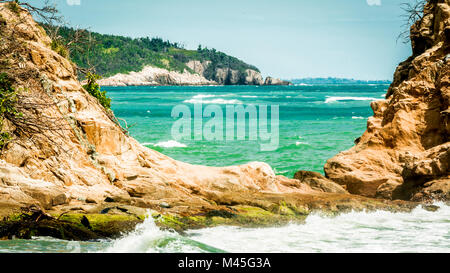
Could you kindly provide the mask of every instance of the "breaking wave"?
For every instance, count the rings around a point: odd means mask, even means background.
[[[150,146],[166,148],[186,148],[187,146],[188,145],[172,140],[169,141],[161,142],[155,144],[153,143],[143,143],[142,145],[146,146]]]
[[[190,99],[184,101],[184,103],[197,104],[203,103],[204,104],[241,104],[243,103],[239,100],[235,99],[229,99],[229,100],[221,98],[219,97],[226,97],[233,96],[233,94],[216,95],[204,94],[201,94],[194,96]]]
[[[450,252],[450,207],[442,203],[434,203],[441,208],[436,212],[432,212],[421,207],[416,208],[410,213],[396,213],[385,211],[363,212],[352,212],[331,217],[316,213],[309,216],[304,224],[290,224],[285,226],[266,228],[244,228],[223,226],[189,231],[183,236],[174,232],[160,230],[151,216],[126,237],[114,241],[103,251],[110,252],[242,252],[270,253],[275,252],[314,252],[432,252]]]
[[[342,101],[373,101],[380,100],[379,98],[365,97],[347,97],[331,96],[327,96],[325,100],[325,103],[332,103]]]

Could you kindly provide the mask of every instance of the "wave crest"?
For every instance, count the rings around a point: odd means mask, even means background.
[[[379,98],[367,97],[356,97],[346,96],[342,97],[338,96],[327,96],[325,102],[326,103],[332,103],[342,101],[375,101],[380,100]]]

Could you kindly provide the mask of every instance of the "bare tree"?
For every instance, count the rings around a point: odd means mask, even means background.
[[[412,25],[423,18],[424,14],[424,8],[427,3],[427,0],[413,0],[413,2],[402,3],[401,8],[405,13],[401,16],[404,22],[402,28],[404,29],[399,35],[397,39],[402,41],[404,43],[409,43],[410,39],[410,33]]]
[[[40,136],[46,138],[52,144],[51,134],[57,134],[61,136],[71,128],[63,118],[53,118],[44,114],[50,108],[56,107],[59,102],[49,99],[47,92],[19,92],[16,108],[22,115],[10,115],[6,114],[3,118],[7,119],[16,128],[14,134],[18,136],[25,136],[34,141],[34,136]],[[42,6],[38,7],[22,1],[8,1],[0,0],[0,2],[8,3],[12,6],[6,7],[14,9],[20,6],[41,20],[41,24],[44,28],[52,40],[52,45],[54,44],[58,47],[63,47],[67,52],[67,58],[73,50],[87,58],[88,67],[84,68],[77,67],[77,71],[79,75],[86,75],[95,73],[95,67],[91,65],[89,59],[91,48],[96,44],[90,32],[84,29],[77,29],[71,33],[70,37],[63,38],[59,33],[62,24],[65,24],[62,16],[59,15],[55,5],[51,4],[49,0],[45,1]],[[0,38],[2,46],[0,46],[0,72],[5,72],[13,79],[16,84],[24,87],[24,90],[37,90],[42,89],[42,84],[39,79],[39,72],[21,64],[25,64],[24,56],[27,56],[26,49],[19,39],[20,33],[18,26],[25,23],[25,17],[18,16],[19,20],[7,31],[10,33],[0,33]],[[128,133],[128,128],[123,128],[118,120],[110,109],[104,109],[107,116],[122,129],[124,133]]]

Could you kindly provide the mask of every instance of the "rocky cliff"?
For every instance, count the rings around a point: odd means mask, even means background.
[[[203,85],[218,85],[215,81],[208,80],[199,74],[194,74],[187,71],[183,73],[172,71],[168,71],[167,69],[155,68],[147,65],[141,72],[131,72],[127,74],[117,74],[111,77],[99,80],[98,83],[103,86],[175,86],[192,85],[190,86]]]
[[[449,170],[450,158],[449,125],[450,82],[450,0],[431,0],[425,7],[423,17],[411,27],[411,39],[413,55],[399,65],[394,75],[394,79],[384,100],[372,102],[371,106],[375,114],[367,121],[367,131],[356,141],[357,145],[348,151],[341,153],[329,160],[325,166],[325,172],[327,177],[344,186],[351,193],[374,197],[411,200],[450,199],[450,174]]]
[[[301,175],[301,179],[291,179],[276,175],[267,164],[254,162],[246,165],[220,168],[193,165],[177,161],[143,146],[125,133],[117,123],[111,111],[103,108],[98,101],[84,90],[78,81],[74,64],[51,49],[51,42],[44,30],[37,25],[27,11],[21,8],[14,10],[0,3],[0,55],[1,73],[6,73],[20,97],[15,106],[22,113],[15,115],[2,117],[2,133],[8,133],[11,137],[3,147],[0,163],[0,216],[13,215],[25,207],[36,206],[69,221],[74,221],[78,229],[81,223],[91,231],[100,225],[97,221],[110,221],[103,225],[107,228],[116,227],[118,222],[136,223],[148,208],[161,217],[162,223],[172,228],[197,227],[221,224],[237,224],[241,225],[270,224],[304,218],[311,210],[320,209],[335,213],[342,210],[355,209],[410,209],[413,205],[403,202],[389,203],[352,195],[325,178],[307,173]],[[49,233],[49,228],[31,230],[28,225],[26,234],[59,236],[62,232]],[[11,234],[22,234],[0,224],[0,238],[5,230]],[[34,227],[42,219],[50,218],[37,216],[31,222]],[[116,234],[124,229],[118,228]]]
[[[289,82],[269,77],[264,80],[260,72],[251,69],[247,69],[243,72],[237,70],[226,68],[218,68],[213,71],[212,76],[207,76],[211,73],[207,71],[212,62],[208,61],[201,62],[199,61],[190,61],[185,65],[190,68],[194,73],[185,70],[183,73],[160,68],[156,68],[151,66],[146,66],[141,72],[131,72],[127,74],[117,74],[113,76],[99,80],[99,84],[103,86],[180,86],[187,85],[191,86],[208,85],[289,85]]]

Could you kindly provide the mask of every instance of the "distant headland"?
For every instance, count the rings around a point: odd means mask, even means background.
[[[208,48],[201,45],[195,50],[185,49],[182,44],[158,38],[133,38],[115,35],[102,34],[86,30],[82,30],[95,43],[80,43],[70,53],[71,59],[78,67],[83,68],[95,67],[96,72],[104,78],[98,82],[103,86],[141,86],[188,85],[289,85],[289,82],[269,77],[263,78],[258,68],[235,57],[228,55],[213,48]],[[80,30],[62,26],[59,29],[59,34],[63,41],[68,41],[77,35]],[[52,27],[44,25],[47,29]]]

